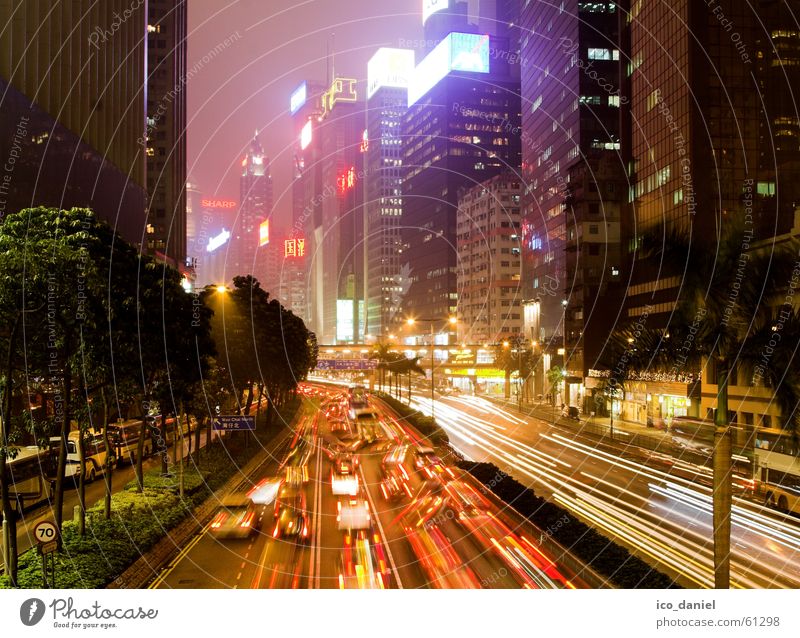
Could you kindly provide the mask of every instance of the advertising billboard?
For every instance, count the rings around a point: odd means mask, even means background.
[[[265,220],[260,224],[259,229],[259,246],[261,247],[269,244],[270,235],[269,228],[269,220]]]
[[[453,32],[441,41],[415,69],[409,84],[408,99],[408,105],[412,106],[452,71],[479,73],[490,73],[490,39],[488,35]]]
[[[209,239],[206,250],[210,253],[214,251],[225,244],[230,238],[232,234],[228,231],[223,229],[218,235]]]
[[[292,94],[290,100],[290,112],[292,116],[303,107],[307,100],[307,82],[304,81]]]
[[[313,131],[312,122],[310,119],[304,126],[301,132],[300,142],[301,150],[305,150],[310,144],[313,138]]]
[[[367,99],[371,98],[382,87],[407,88],[414,70],[414,54],[413,50],[389,48],[384,47],[379,49],[375,55],[368,61],[368,72]]]

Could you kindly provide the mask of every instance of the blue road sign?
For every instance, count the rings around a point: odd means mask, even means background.
[[[221,415],[214,420],[213,427],[214,431],[255,431],[255,416],[225,415]]]

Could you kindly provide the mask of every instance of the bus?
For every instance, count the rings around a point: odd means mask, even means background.
[[[17,512],[21,512],[26,508],[45,500],[51,496],[53,483],[56,473],[56,456],[51,449],[42,449],[35,446],[16,448],[15,458],[9,458],[6,465],[9,483],[9,494]]]
[[[130,419],[108,425],[110,443],[113,449],[118,463],[126,462],[132,465],[136,463],[136,457],[144,423],[143,419]],[[146,428],[145,433],[145,439],[143,447],[143,458],[149,457],[153,448],[150,428]]]
[[[107,462],[115,464],[113,445],[109,451],[106,447],[103,433],[89,429],[83,432],[84,438],[84,448],[85,456],[83,462],[83,471],[84,481],[93,482],[97,476],[104,473]],[[65,471],[65,477],[75,480],[79,478],[81,470],[81,462],[79,446],[79,439],[82,431],[76,430],[69,433],[67,441],[67,463]],[[50,448],[57,456],[61,442],[60,437],[50,437]]]
[[[800,515],[800,446],[796,435],[778,428],[765,428],[756,430],[753,454],[754,462],[753,491],[755,496],[763,500],[764,504],[786,514]]]

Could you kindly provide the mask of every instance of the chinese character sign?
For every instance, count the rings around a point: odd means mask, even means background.
[[[294,257],[303,257],[305,253],[305,241],[302,237],[297,239],[287,239],[284,243],[284,254],[285,258]]]

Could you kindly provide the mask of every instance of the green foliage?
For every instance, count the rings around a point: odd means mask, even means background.
[[[182,501],[176,493],[177,477],[159,477],[157,468],[145,474],[145,489],[138,493],[135,480],[112,496],[112,518],[104,520],[102,502],[98,502],[87,511],[87,535],[79,536],[76,523],[69,521],[64,524],[62,534],[64,550],[56,555],[56,587],[61,588],[102,588],[124,572],[142,554],[150,549],[168,532],[184,520],[200,504],[261,450],[274,434],[274,432],[259,434],[259,444],[252,444],[245,448],[241,441],[226,444],[216,443],[204,451],[200,470],[187,462],[185,479],[189,496]],[[18,583],[21,588],[42,588],[40,558],[34,549],[20,556]],[[300,404],[299,399],[286,403],[280,413],[281,419],[286,422],[291,421]],[[9,588],[7,577],[1,577],[0,588]]]
[[[457,466],[471,474],[487,488],[531,521],[535,526],[551,535],[557,542],[616,585],[623,588],[680,588],[672,580],[592,528],[577,519],[570,513],[558,506],[535,495],[533,490],[526,487],[491,463],[479,463],[460,461]]]

